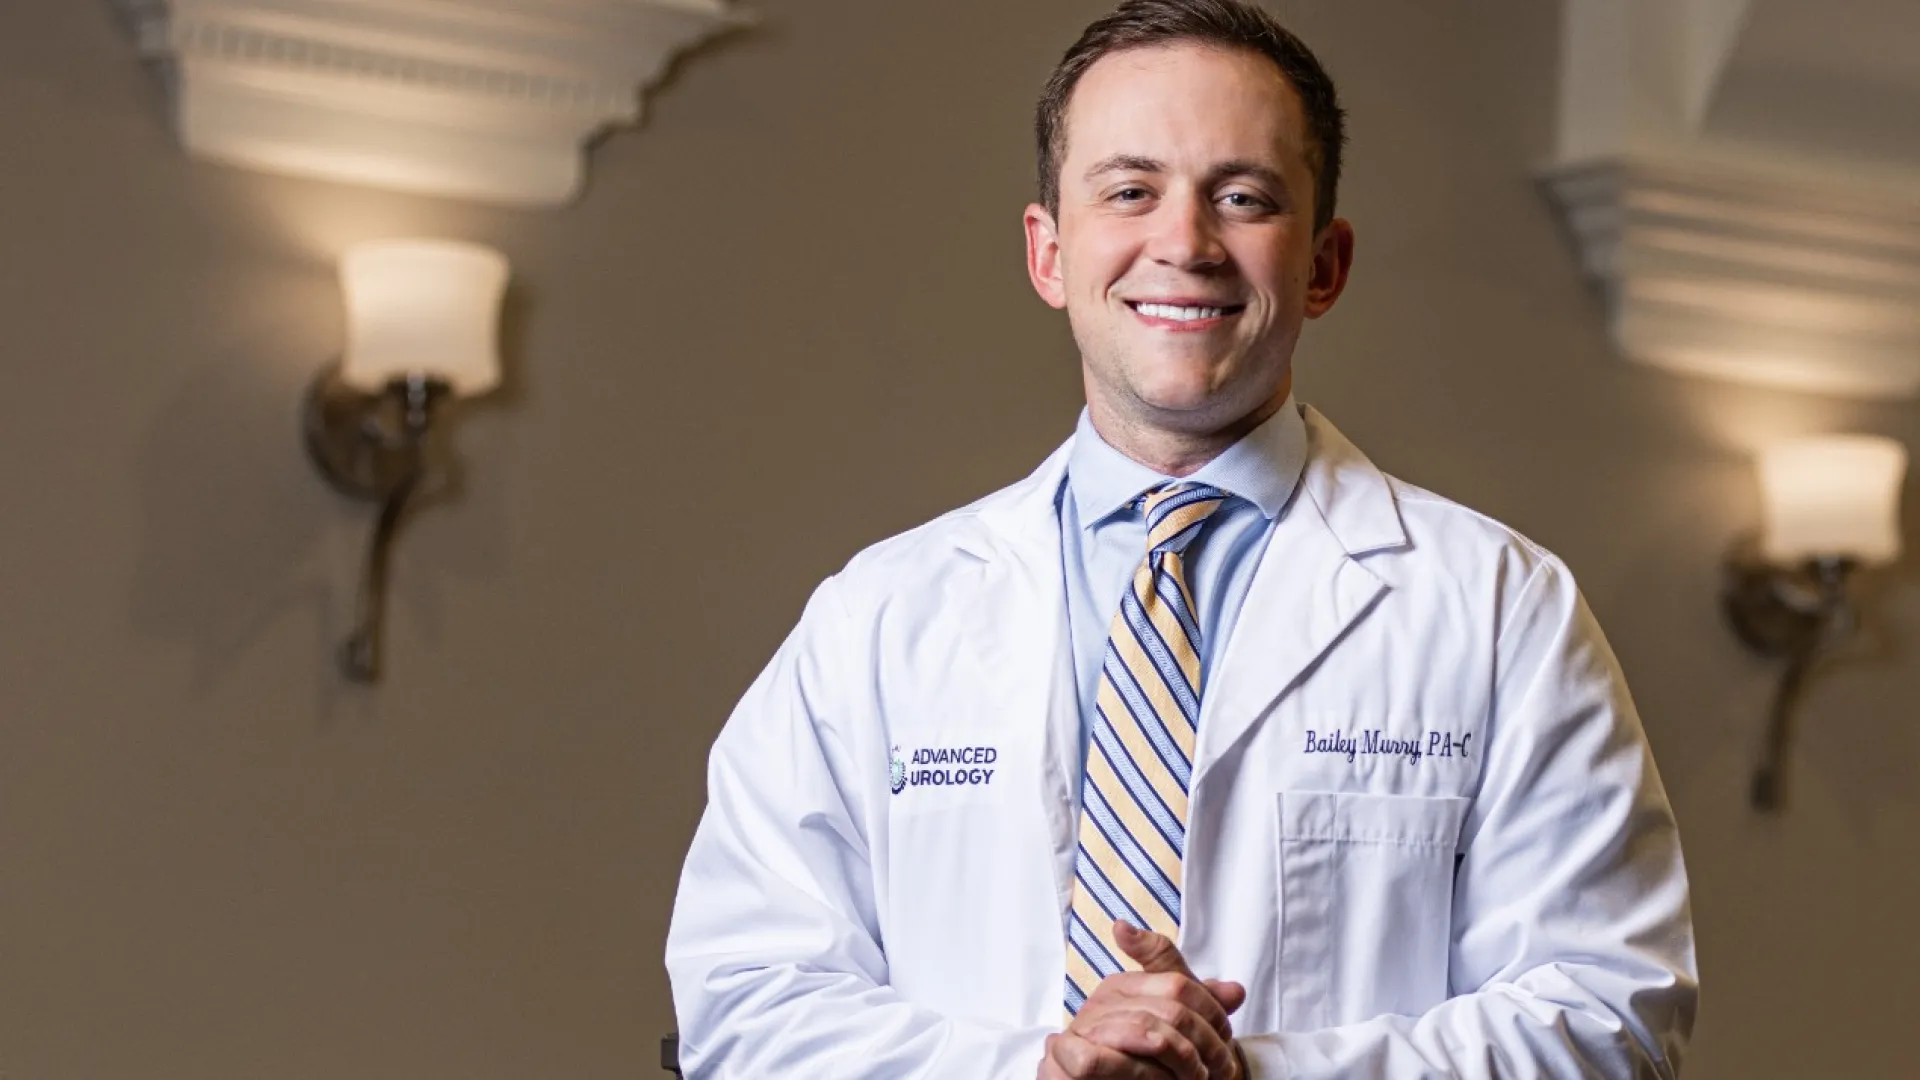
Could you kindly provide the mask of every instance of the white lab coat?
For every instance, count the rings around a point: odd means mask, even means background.
[[[1233,1021],[1256,1078],[1674,1077],[1694,1013],[1697,987],[1686,878],[1674,822],[1617,664],[1562,562],[1500,524],[1381,473],[1319,414],[1303,406],[1310,446],[1301,485],[1282,515],[1204,695],[1191,793],[1180,946],[1198,974],[1243,982],[1249,997]],[[1062,1015],[1065,915],[1073,887],[1080,728],[1054,499],[1069,456],[1064,446],[1024,481],[863,553],[817,590],[792,634],[740,703],[710,755],[710,799],[685,865],[666,949],[687,1076],[752,1080],[1030,1080]]]

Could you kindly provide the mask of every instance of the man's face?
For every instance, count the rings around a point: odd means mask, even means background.
[[[1352,248],[1352,229],[1342,220],[1313,235],[1314,187],[1301,100],[1273,62],[1255,53],[1184,43],[1123,51],[1104,57],[1085,72],[1068,106],[1057,220],[1038,204],[1026,210],[1029,272],[1043,300],[1067,311],[1082,357],[1088,402],[1097,422],[1183,434],[1212,434],[1281,403],[1291,384],[1291,358],[1303,321],[1331,309],[1344,285]]]

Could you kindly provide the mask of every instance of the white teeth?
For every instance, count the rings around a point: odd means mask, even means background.
[[[1225,308],[1181,306],[1151,303],[1141,303],[1135,306],[1141,314],[1151,317],[1168,319],[1178,321],[1191,321],[1224,316]]]

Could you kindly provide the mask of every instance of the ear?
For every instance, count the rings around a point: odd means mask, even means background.
[[[1026,244],[1027,266],[1031,282],[1041,298],[1053,308],[1060,309],[1066,306],[1066,297],[1061,271],[1057,225],[1053,216],[1040,204],[1030,204],[1025,210],[1023,218]]]
[[[1355,236],[1353,227],[1347,220],[1336,218],[1325,227],[1316,239],[1311,276],[1306,294],[1305,313],[1308,318],[1318,318],[1332,309],[1345,288],[1354,258]]]

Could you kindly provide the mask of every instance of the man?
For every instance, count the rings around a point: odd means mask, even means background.
[[[1560,561],[1497,523],[1380,473],[1320,415],[1292,401],[1291,359],[1303,322],[1332,310],[1346,283],[1355,233],[1333,213],[1344,129],[1331,82],[1303,44],[1242,0],[1133,0],[1089,28],[1055,72],[1039,108],[1041,202],[1025,211],[1029,274],[1043,300],[1067,312],[1082,358],[1087,407],[1071,440],[1024,482],[863,553],[824,585],[720,735],[710,762],[710,802],[689,854],[666,950],[690,1077],[993,1078],[1674,1077],[1693,1017],[1696,983],[1685,876],[1675,826],[1617,665]]]

